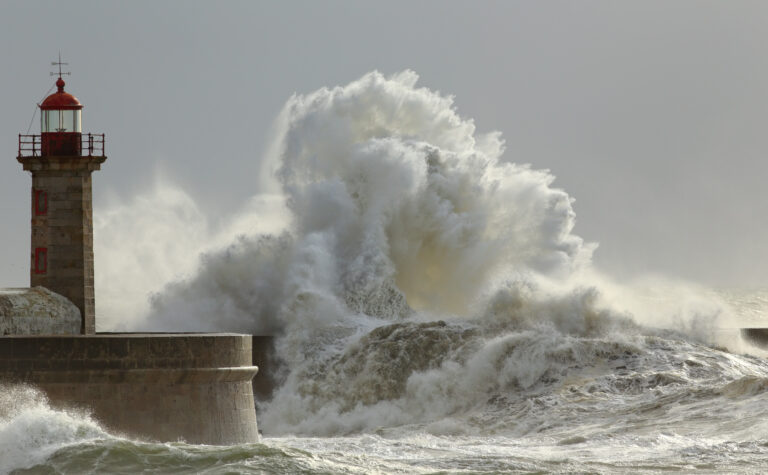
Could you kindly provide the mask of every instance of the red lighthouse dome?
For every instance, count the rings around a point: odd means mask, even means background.
[[[82,110],[83,106],[75,96],[64,91],[65,82],[61,77],[56,81],[56,85],[59,91],[48,96],[40,105],[40,110],[50,110],[54,109],[69,110]]]

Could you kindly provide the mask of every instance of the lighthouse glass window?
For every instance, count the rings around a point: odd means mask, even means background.
[[[81,110],[44,110],[42,113],[42,132],[81,132]]]

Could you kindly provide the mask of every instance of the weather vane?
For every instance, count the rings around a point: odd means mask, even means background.
[[[64,62],[61,61],[61,55],[59,50],[58,61],[56,62],[52,62],[51,65],[56,66],[58,66],[58,73],[54,72],[50,72],[51,77],[52,76],[57,75],[61,78],[62,75],[71,75],[71,72],[62,72],[62,66],[65,65],[69,65],[68,63]]]

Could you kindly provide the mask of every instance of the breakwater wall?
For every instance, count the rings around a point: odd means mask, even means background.
[[[252,336],[237,334],[97,334],[92,335],[42,336],[0,336],[0,382],[33,384],[45,393],[54,407],[86,409],[107,429],[134,437],[160,441],[183,440],[190,443],[225,445],[259,441],[254,402],[252,380],[259,369],[252,364]]]

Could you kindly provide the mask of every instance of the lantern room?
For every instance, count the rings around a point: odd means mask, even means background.
[[[41,115],[41,145],[43,156],[81,156],[82,141],[81,130],[81,115],[83,106],[75,96],[64,91],[65,82],[60,76],[56,82],[58,91],[48,96],[40,105]]]

